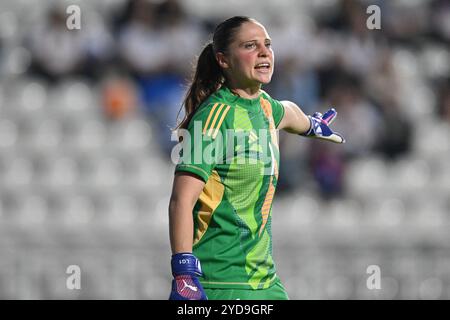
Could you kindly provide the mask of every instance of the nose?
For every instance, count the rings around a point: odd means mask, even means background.
[[[265,46],[266,45],[262,45],[261,47],[260,45],[259,56],[264,57],[270,56],[269,55],[270,53],[270,49]]]

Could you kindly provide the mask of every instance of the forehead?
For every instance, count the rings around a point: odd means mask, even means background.
[[[242,24],[237,33],[235,39],[236,41],[241,42],[259,39],[263,39],[270,38],[266,30],[263,25],[259,24],[261,23],[250,21],[252,22],[246,22]]]

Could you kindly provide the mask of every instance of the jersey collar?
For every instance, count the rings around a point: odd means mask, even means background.
[[[261,91],[258,96],[258,97],[253,99],[249,99],[243,98],[233,93],[228,87],[224,85],[224,86],[221,87],[220,91],[222,91],[227,100],[234,105],[238,105],[252,111],[257,111],[261,108],[260,103],[260,99],[262,95],[262,89]]]

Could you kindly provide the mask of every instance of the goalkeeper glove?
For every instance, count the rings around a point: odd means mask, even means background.
[[[307,116],[310,120],[310,129],[306,132],[300,135],[303,136],[317,138],[331,141],[335,143],[344,143],[345,139],[338,133],[333,132],[329,127],[329,126],[333,121],[337,115],[336,109],[332,108],[322,115],[320,112],[316,112],[311,116]]]
[[[198,277],[203,275],[201,268],[200,262],[192,253],[179,253],[172,256],[171,261],[172,273],[174,277],[172,281],[172,288],[169,300],[207,300],[205,292],[198,279]]]

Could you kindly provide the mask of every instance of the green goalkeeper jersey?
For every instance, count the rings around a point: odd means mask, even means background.
[[[272,203],[278,179],[279,165],[279,155],[278,140],[276,129],[284,115],[284,108],[280,102],[273,99],[262,90],[258,98],[245,99],[235,95],[224,85],[220,90],[210,96],[198,109],[190,121],[187,129],[178,133],[182,136],[180,159],[175,170],[192,173],[200,177],[206,184],[193,210],[194,226],[193,253],[200,259],[204,276],[200,280],[205,288],[261,289],[270,287],[278,281],[272,253],[271,214]]]

